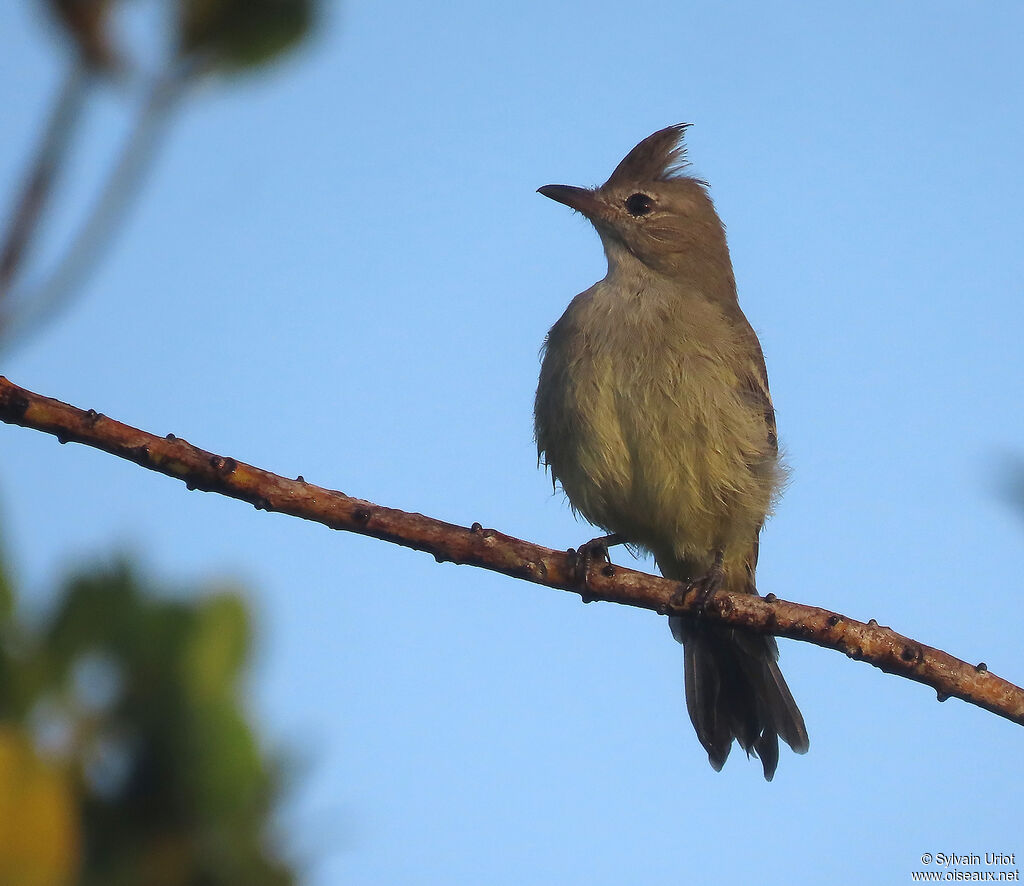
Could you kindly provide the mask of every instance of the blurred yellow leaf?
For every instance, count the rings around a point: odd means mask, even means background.
[[[12,726],[0,726],[0,883],[4,886],[63,886],[75,880],[79,863],[78,813],[72,787],[66,773],[40,759],[35,752],[27,735]]]

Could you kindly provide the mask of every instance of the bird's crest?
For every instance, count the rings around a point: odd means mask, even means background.
[[[688,164],[683,136],[690,124],[683,123],[670,126],[654,133],[646,138],[630,151],[614,170],[607,184],[612,185],[627,181],[664,181],[681,177]]]

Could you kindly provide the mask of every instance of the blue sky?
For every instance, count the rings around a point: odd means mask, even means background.
[[[1024,682],[1019,625],[1024,522],[998,495],[1000,459],[1024,449],[1022,328],[1024,87],[1019,46],[1024,6],[1007,2],[803,3],[350,3],[331,9],[312,46],[261,77],[210,86],[185,107],[117,244],[69,312],[8,358],[0,371],[20,385],[263,467],[386,504],[566,548],[591,537],[537,467],[530,418],[541,340],[570,298],[605,273],[599,240],[585,221],[533,192],[545,183],[598,184],[636,141],[662,126],[686,120],[693,170],[708,181],[727,228],[743,306],[762,339],[792,482],[761,542],[760,590],[879,622]],[[1021,727],[825,650],[784,640],[782,666],[809,725],[810,754],[783,754],[774,783],[735,752],[722,774],[712,772],[685,716],[680,650],[656,615],[579,599],[205,495],[106,455],[0,426],[0,491],[6,544],[36,607],[56,575],[95,553],[126,549],[145,559],[158,579],[244,581],[260,620],[259,656],[249,691],[269,737],[305,760],[283,829],[307,863],[308,884],[473,883],[906,882],[924,852],[1023,852]],[[11,194],[61,74],[60,57],[34,12],[12,3],[0,36],[0,82],[6,137],[0,141],[0,194]],[[117,100],[97,100],[71,185],[72,216],[124,122]]]

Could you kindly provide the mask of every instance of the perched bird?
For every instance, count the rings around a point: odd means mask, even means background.
[[[591,554],[606,544],[624,543],[651,552],[664,576],[689,584],[706,598],[719,589],[754,594],[759,532],[784,480],[765,365],[759,341],[741,310],[723,226],[702,181],[687,175],[683,123],[658,131],[629,151],[604,185],[593,189],[547,184],[538,192],[585,215],[597,229],[608,261],[608,275],[574,299],[546,337],[535,405],[537,450],[577,512],[612,535],[580,550]],[[808,738],[803,718],[777,665],[778,649],[773,637],[711,624],[698,617],[671,617],[671,632],[683,645],[686,702],[690,718],[715,770],[722,769],[735,739],[743,750],[760,758],[767,781],[772,779],[779,759],[779,736],[798,754],[808,751]]]

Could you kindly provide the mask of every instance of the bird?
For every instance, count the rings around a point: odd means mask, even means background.
[[[675,124],[653,133],[634,147],[599,188],[545,185],[537,192],[584,215],[599,234],[608,264],[607,276],[574,298],[545,338],[534,408],[537,454],[576,512],[608,534],[579,548],[583,557],[607,556],[607,545],[621,544],[652,554],[662,574],[698,592],[705,603],[717,590],[755,594],[760,532],[788,475],[780,459],[774,410],[760,341],[740,308],[725,231],[704,181],[690,174],[685,143],[686,124]],[[766,780],[772,781],[779,759],[779,737],[800,755],[810,747],[804,720],[778,665],[778,645],[772,636],[712,623],[698,615],[669,617],[672,635],[683,645],[685,707],[713,769],[722,769],[735,741],[747,755],[759,757]]]

